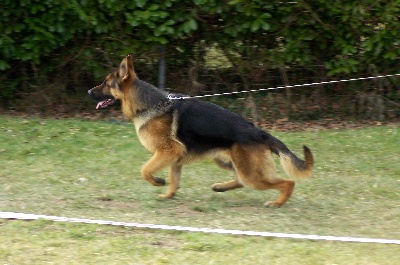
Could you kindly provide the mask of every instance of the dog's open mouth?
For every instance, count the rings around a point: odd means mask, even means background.
[[[108,99],[104,100],[98,103],[96,107],[96,109],[106,108],[111,105],[112,105],[117,101],[114,99]]]

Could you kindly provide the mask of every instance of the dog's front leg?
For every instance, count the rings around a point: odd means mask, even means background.
[[[181,173],[182,169],[182,165],[173,164],[170,168],[169,177],[169,187],[167,192],[165,193],[167,194],[161,194],[160,197],[163,198],[173,198],[176,193],[177,189],[179,189],[180,185]]]
[[[141,170],[141,174],[145,180],[151,183],[152,185],[157,186],[164,186],[166,183],[165,179],[159,178],[154,176],[155,173],[165,167],[171,164],[172,162],[170,156],[166,155],[165,154],[158,151],[156,151],[156,152],[153,156],[149,161],[145,163]]]

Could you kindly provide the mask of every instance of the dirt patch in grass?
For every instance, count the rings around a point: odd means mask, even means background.
[[[140,208],[140,204],[137,203],[133,201],[128,201],[108,200],[110,199],[104,200],[105,198],[101,197],[103,198],[97,198],[97,200],[91,202],[92,207],[97,207],[103,209],[109,209],[111,208],[117,210],[125,210],[132,211],[136,210]]]

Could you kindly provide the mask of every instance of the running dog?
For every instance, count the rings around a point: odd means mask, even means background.
[[[290,176],[297,178],[306,178],[310,176],[313,168],[314,161],[312,153],[308,147],[303,145],[305,160],[299,158],[289,150],[285,144],[267,132],[260,129],[242,117],[216,105],[193,98],[170,97],[167,93],[139,79],[135,73],[131,56],[127,56],[121,62],[118,70],[108,75],[101,84],[89,90],[88,94],[98,102],[96,109],[100,109],[108,107],[120,101],[123,114],[133,121],[140,142],[154,156],[141,167],[141,174],[145,180],[156,186],[166,186],[166,180],[153,175],[164,167],[169,167],[169,186],[167,192],[160,196],[164,198],[171,198],[175,195],[180,184],[182,166],[195,160],[210,157],[221,167],[230,170],[234,176],[233,180],[222,183],[217,183],[211,186],[213,191],[222,192],[244,187],[259,190],[276,189],[281,193],[276,200],[264,203],[269,207],[280,207],[290,198],[296,183],[292,180],[278,178],[272,154],[278,155],[284,171]]]

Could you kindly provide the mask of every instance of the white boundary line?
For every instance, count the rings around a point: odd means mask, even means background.
[[[345,242],[368,243],[391,244],[395,244],[400,245],[400,240],[388,239],[367,238],[349,237],[324,236],[316,235],[291,234],[283,233],[262,232],[241,230],[233,230],[209,228],[201,228],[181,226],[158,225],[154,224],[148,224],[100,220],[75,218],[30,214],[9,212],[0,212],[0,219],[17,220],[37,220],[42,219],[57,222],[64,222],[75,223],[92,224],[118,226],[139,228],[142,229],[149,229],[191,232],[196,232],[217,234],[240,235],[279,238],[296,239],[311,240],[334,241]]]
[[[275,87],[257,89],[238,91],[211,94],[192,96],[174,96],[173,93],[169,95],[168,96],[169,99],[174,100],[186,99],[195,98],[201,98],[217,96],[229,95],[245,93],[257,92],[287,88],[295,88],[300,87],[313,86],[325,84],[331,84],[343,82],[348,82],[364,80],[368,80],[382,78],[393,77],[400,76],[400,74],[390,74],[388,75],[382,75],[366,77],[356,78],[347,79],[335,80],[319,82],[294,85],[279,86]]]

